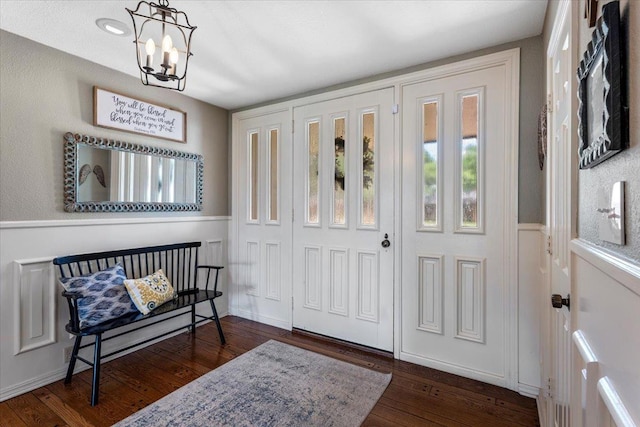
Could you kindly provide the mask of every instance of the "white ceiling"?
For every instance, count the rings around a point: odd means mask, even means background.
[[[185,95],[229,109],[233,109],[354,80],[540,34],[548,0],[443,0],[397,1],[199,1],[172,0],[169,5],[187,13],[191,24],[197,26],[192,38],[194,56],[190,59]],[[1,0],[0,5],[0,28],[133,76],[139,76],[132,37],[119,37],[107,34],[94,24],[98,18],[111,18],[124,22],[132,29],[131,19],[124,7],[135,9],[138,0],[116,1],[29,1]]]

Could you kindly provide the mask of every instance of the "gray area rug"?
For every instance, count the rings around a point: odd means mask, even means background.
[[[116,424],[116,426],[247,426],[359,426],[364,420],[391,381],[391,374],[384,374],[271,340],[208,373]]]

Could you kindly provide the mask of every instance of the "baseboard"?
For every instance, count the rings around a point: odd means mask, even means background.
[[[230,309],[229,313],[236,316],[262,323],[272,326],[287,330],[292,330],[292,325],[290,321],[288,321],[267,316],[244,310],[238,310]]]
[[[409,362],[457,375],[505,388],[511,389],[505,377],[486,372],[474,370],[464,367],[436,360],[423,357],[408,353],[402,352],[400,354],[400,360]]]
[[[529,384],[518,383],[518,393],[527,397],[534,398],[534,399],[538,397],[540,392],[540,391],[539,387],[528,385]]]
[[[4,401],[52,383],[65,377],[66,373],[66,367],[45,374],[31,379],[18,384],[13,385],[0,390],[0,402]],[[84,369],[75,369],[79,372]],[[90,366],[85,365],[86,370]]]

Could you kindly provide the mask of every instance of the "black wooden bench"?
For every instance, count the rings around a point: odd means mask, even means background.
[[[76,336],[66,376],[65,384],[71,381],[77,359],[93,367],[91,406],[98,404],[100,368],[101,359],[123,352],[186,328],[195,334],[196,325],[212,319],[216,324],[221,343],[226,343],[213,299],[223,295],[217,288],[220,266],[198,265],[198,252],[201,242],[185,243],[74,255],[54,258],[53,263],[59,267],[60,277],[75,277],[97,272],[120,263],[124,269],[127,278],[140,278],[152,274],[159,269],[163,271],[177,293],[178,297],[162,305],[144,316],[141,312],[127,314],[109,321],[81,329],[79,320],[78,301],[81,297],[78,293],[63,291],[62,295],[67,299],[71,319],[66,326],[66,331]],[[190,322],[179,327],[109,353],[101,355],[101,346],[103,342],[158,323],[190,313]],[[156,319],[133,328],[103,337],[103,333],[150,318]],[[196,304],[209,300],[213,316],[203,316],[196,313]],[[93,361],[86,360],[78,354],[79,350],[94,345]],[[198,271],[207,270],[205,290],[198,288]],[[82,337],[95,335],[95,342],[81,345]],[[209,290],[209,278],[212,270],[216,271],[213,290]]]

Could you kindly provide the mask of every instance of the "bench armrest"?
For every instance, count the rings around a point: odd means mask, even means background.
[[[68,303],[70,319],[70,328],[75,332],[80,332],[79,322],[78,303],[77,305],[78,300],[84,296],[80,293],[71,292],[67,291],[63,291],[62,296],[66,298]]]
[[[215,270],[214,291],[215,292],[217,292],[218,280],[219,275],[219,271],[225,267],[220,266],[200,265],[196,268],[199,269],[203,269],[201,268],[207,269],[207,276],[205,290],[208,291],[209,289],[209,283],[211,270]]]

